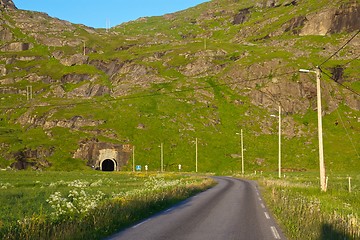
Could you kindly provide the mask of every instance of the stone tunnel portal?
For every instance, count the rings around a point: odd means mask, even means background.
[[[117,169],[116,165],[116,161],[112,159],[106,159],[101,162],[101,170],[104,171],[115,171]]]

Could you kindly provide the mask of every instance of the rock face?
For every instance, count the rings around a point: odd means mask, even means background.
[[[92,167],[97,170],[110,171],[120,171],[122,167],[126,165],[130,159],[132,148],[130,145],[123,145],[115,144],[100,142],[96,139],[86,140],[80,143],[80,147],[75,153],[73,157],[76,158],[87,160],[87,165]],[[113,163],[113,170],[107,168],[108,161],[110,165]]]
[[[339,9],[329,9],[318,13],[312,14],[306,17],[306,22],[300,33],[300,36],[307,35],[323,35],[335,33],[345,32],[349,32],[354,31],[360,29],[360,4],[356,2],[342,5]]]
[[[10,43],[1,48],[1,51],[12,52],[16,52],[25,51],[30,49],[33,48],[33,44],[29,43],[19,42],[14,42]]]
[[[333,17],[331,27],[329,31],[329,33],[339,33],[344,31],[349,32],[355,31],[360,29],[360,5],[358,2],[356,2],[346,5],[343,5],[340,9],[336,11],[334,16]]]
[[[248,8],[244,9],[243,9],[239,11],[239,13],[235,15],[233,22],[234,25],[239,24],[241,24],[245,22],[249,19],[250,11],[250,9]]]
[[[26,169],[30,167],[33,169],[37,170],[46,168],[52,165],[47,161],[47,158],[51,156],[53,154],[54,150],[53,148],[48,149],[42,148],[41,147],[37,149],[24,149],[11,154],[10,158],[13,158],[17,161],[13,163],[12,162],[11,167],[20,170]]]
[[[17,9],[15,5],[12,0],[0,0],[0,7],[1,7],[9,9]]]
[[[12,40],[13,39],[13,35],[9,28],[4,27],[0,25],[0,41],[8,42]]]
[[[30,109],[29,111],[25,113],[20,117],[18,118],[17,123],[21,124],[22,125],[29,125],[32,127],[41,126],[44,130],[50,129],[56,127],[62,127],[72,129],[80,129],[84,127],[95,127],[105,123],[105,121],[103,120],[96,120],[86,119],[81,116],[74,116],[70,119],[54,120],[55,119],[50,120],[48,119],[53,113],[54,112],[49,112],[49,113],[43,116],[39,116],[33,115],[32,114]]]

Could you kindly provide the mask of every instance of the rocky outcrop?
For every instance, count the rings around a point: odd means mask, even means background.
[[[9,42],[13,40],[13,35],[10,29],[6,27],[4,27],[0,25],[0,41],[7,42]]]
[[[250,16],[250,8],[245,8],[247,9],[243,9],[239,11],[239,13],[234,16],[233,24],[235,25],[238,24],[242,24],[248,20]]]
[[[97,68],[102,71],[111,78],[116,74],[117,74],[122,67],[125,63],[118,62],[117,60],[109,61],[95,60],[91,60],[89,63]]]
[[[64,77],[63,75],[60,81],[64,84],[65,83],[69,83],[76,84],[85,81],[90,80],[90,75],[88,74],[80,74],[73,73],[69,74],[65,74]]]
[[[152,68],[141,64],[137,64],[129,62],[123,65],[119,70],[117,74],[113,76],[112,82],[114,87],[112,93],[113,96],[119,96],[127,94],[130,91],[135,88],[140,88],[144,89],[149,87],[151,84],[158,83],[162,83],[167,81],[157,73],[157,69]]]
[[[257,7],[264,8],[277,7],[281,5],[279,2],[279,0],[264,0],[261,2],[256,3],[255,7],[256,6]]]
[[[67,94],[67,97],[72,98],[76,98],[80,97],[85,98],[90,98],[98,96],[102,96],[108,94],[110,94],[110,90],[109,87],[98,84],[97,84],[86,83],[81,86],[75,89]]]
[[[60,63],[61,63],[66,66],[72,66],[86,64],[89,58],[88,56],[81,54],[73,54],[75,55],[68,56],[60,59]]]
[[[360,3],[358,2],[353,2],[355,3],[341,5],[343,6],[342,7],[336,11],[333,17],[331,26],[329,30],[329,34],[344,32],[350,32],[355,31],[360,29]]]
[[[14,42],[10,43],[1,48],[1,51],[6,52],[16,52],[25,51],[30,49],[33,48],[33,44],[31,43],[17,42]]]
[[[329,9],[316,13],[307,16],[304,26],[300,32],[300,36],[309,35],[323,35],[335,33],[346,32],[351,32],[360,29],[360,4],[356,2],[344,4],[338,9]]]
[[[5,76],[7,74],[7,70],[5,66],[6,65],[0,64],[0,76]],[[1,81],[0,83],[1,85]]]
[[[0,0],[0,7],[7,9],[17,9],[15,5],[12,0]]]
[[[39,116],[33,115],[31,114],[32,110],[29,110],[18,118],[16,122],[17,123],[23,125],[29,125],[34,127],[39,126],[46,130],[56,127],[61,127],[78,130],[84,127],[95,127],[105,123],[105,120],[95,120],[87,119],[81,116],[75,116],[70,119],[61,119],[49,120],[49,118],[55,113],[51,111],[43,116]]]
[[[48,149],[41,147],[40,147],[36,149],[28,149],[26,148],[22,150],[10,154],[10,158],[11,158],[15,159],[15,163],[14,161],[10,166],[12,168],[20,170],[26,169],[30,167],[31,169],[35,170],[39,170],[47,168],[51,166],[51,163],[46,159],[49,157],[53,154],[55,149],[53,148]]]
[[[211,75],[218,73],[225,67],[214,62],[218,59],[224,58],[226,56],[227,52],[221,49],[220,49],[216,51],[211,50],[201,51],[200,51],[194,54],[185,54],[185,58],[187,58],[190,63],[184,66],[180,67],[179,71],[186,76],[199,77]]]

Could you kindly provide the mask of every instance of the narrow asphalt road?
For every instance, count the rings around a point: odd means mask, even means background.
[[[107,240],[215,240],[263,240],[286,239],[267,209],[258,190],[255,182],[225,177],[216,177],[215,180],[218,181],[218,185],[185,201],[174,207],[143,221],[138,224],[112,236]]]

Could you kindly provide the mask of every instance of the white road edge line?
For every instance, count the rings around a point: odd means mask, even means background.
[[[276,228],[277,227],[271,226],[271,229],[275,239],[281,239],[281,238]]]
[[[269,219],[270,219],[270,217],[268,213],[266,212],[264,212],[266,218]]]
[[[175,207],[173,207],[171,208],[166,210],[165,213],[167,213],[175,209]]]
[[[133,229],[138,227],[147,222],[151,220],[151,219],[152,218],[148,219],[132,227]]]
[[[265,208],[265,206],[262,202],[261,204],[261,207],[264,208]]]

